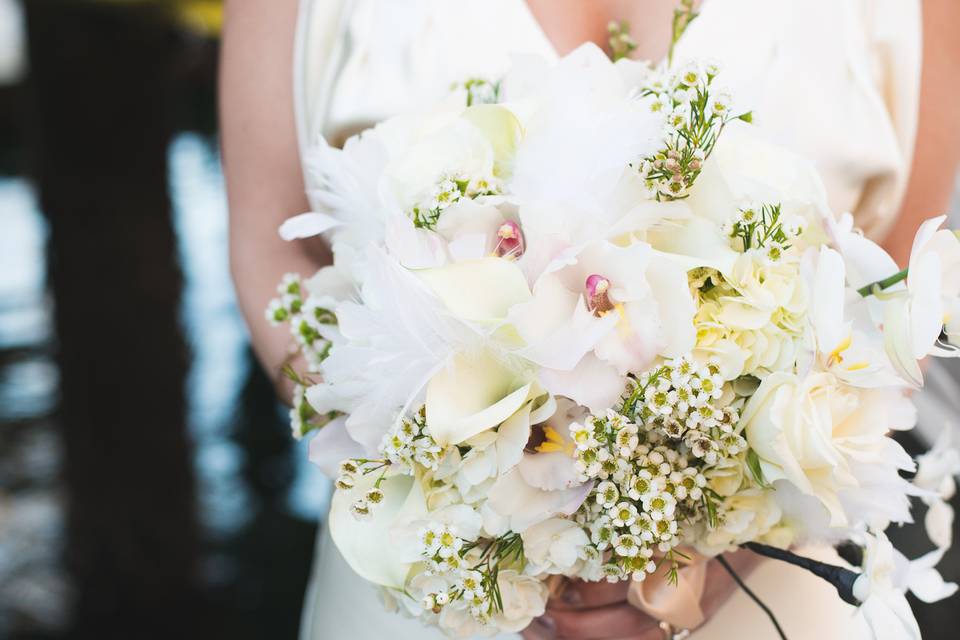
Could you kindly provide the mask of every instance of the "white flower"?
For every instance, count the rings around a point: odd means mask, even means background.
[[[616,484],[609,481],[604,481],[597,485],[595,489],[596,495],[596,500],[599,505],[606,508],[614,506],[620,498],[620,494]]]
[[[592,488],[592,483],[585,483],[568,488],[555,490],[547,490],[541,489],[527,482],[517,467],[498,477],[489,490],[487,497],[489,506],[496,512],[510,521],[509,529],[522,534],[529,527],[557,515],[571,515],[576,511],[588,496]]]
[[[522,535],[525,556],[536,566],[532,573],[555,573],[569,575],[578,561],[585,558],[585,548],[590,542],[590,538],[580,525],[570,520],[558,518],[552,518],[527,528]]]
[[[815,258],[816,266],[807,272],[808,285],[815,294],[811,296],[809,314],[820,366],[848,384],[866,387],[893,386],[902,383],[896,376],[879,340],[876,326],[871,322],[866,303],[856,291],[846,287],[846,266],[840,254],[824,246],[815,257],[813,252],[804,257],[811,263]]]
[[[780,523],[782,512],[772,491],[759,489],[748,489],[727,497],[719,506],[720,524],[715,528],[707,528],[704,536],[697,541],[697,548],[700,552],[710,555],[729,550],[744,542],[765,541],[764,536]]]
[[[960,240],[950,231],[938,229],[947,216],[941,216],[924,222],[916,234],[910,258],[906,289],[896,288],[884,298],[884,341],[890,359],[907,381],[919,386],[922,382],[922,374],[916,361],[927,355],[954,356],[959,355],[956,349],[943,348],[937,344],[949,310],[953,310],[960,293]]]
[[[617,527],[629,527],[636,522],[639,514],[637,508],[632,504],[628,502],[622,502],[608,510],[608,514],[611,519],[612,524]]]
[[[493,615],[493,621],[500,630],[508,632],[519,632],[528,626],[534,618],[538,617],[544,613],[549,592],[546,584],[535,578],[523,575],[513,570],[506,570],[498,572],[497,583],[499,587],[503,606],[501,611]]]
[[[937,547],[943,549],[951,546],[954,515],[953,509],[948,501],[955,495],[956,489],[955,477],[960,473],[960,453],[952,444],[951,427],[947,426],[930,451],[917,457],[917,473],[913,480],[913,484],[926,492],[922,497],[928,508],[925,518],[925,525],[928,535]]]
[[[893,547],[883,533],[879,533],[875,536],[867,535],[867,545],[864,558],[864,572],[855,582],[853,591],[856,598],[862,603],[857,612],[857,619],[867,627],[875,640],[892,640],[911,639],[920,640],[921,636],[920,630],[905,596],[906,585],[897,585],[894,581],[896,568]]]
[[[646,369],[656,355],[675,356],[688,352],[694,341],[693,316],[694,309],[683,269],[654,255],[648,245],[639,242],[626,248],[603,241],[588,247],[571,258],[569,264],[543,275],[534,286],[533,297],[529,302],[517,305],[511,312],[511,320],[528,345],[517,353],[551,370],[540,375],[547,388],[598,412],[611,406],[622,391],[624,373]]]
[[[847,526],[855,514],[873,520],[909,518],[909,483],[899,480],[898,469],[913,469],[913,462],[898,444],[886,435],[888,428],[912,428],[914,415],[911,403],[897,389],[869,390],[844,385],[831,374],[814,372],[804,377],[778,372],[768,376],[747,403],[740,422],[751,448],[758,454],[763,474],[768,481],[787,480],[804,493],[818,499],[829,512],[831,526]],[[882,492],[873,497],[877,502],[863,512],[856,511],[869,499],[871,490]]]
[[[856,615],[876,640],[898,640],[902,638],[921,638],[920,630],[905,595],[908,590],[925,602],[932,603],[953,595],[957,590],[957,584],[945,583],[934,567],[942,558],[944,550],[936,550],[914,561],[909,561],[892,546],[885,534],[879,532],[872,535],[867,533],[863,573],[856,581],[853,588],[854,596],[862,603]]]
[[[520,219],[529,237],[546,241],[553,238],[567,247],[606,237],[614,225],[636,205],[636,198],[623,198],[624,191],[641,186],[639,178],[628,167],[629,163],[654,151],[661,133],[661,117],[633,99],[631,89],[606,55],[595,44],[585,44],[553,66],[534,62],[518,64],[503,81],[505,99],[523,123],[525,134],[517,149],[515,166],[509,189],[520,207]]]
[[[369,273],[363,287],[363,304],[343,301],[335,310],[343,340],[334,346],[320,367],[324,382],[307,389],[307,399],[317,412],[342,411],[349,414],[345,426],[352,437],[373,452],[397,416],[405,412],[438,368],[450,359],[455,351],[473,343],[476,333],[444,312],[442,303],[417,279],[381,251],[372,251],[369,260]]]

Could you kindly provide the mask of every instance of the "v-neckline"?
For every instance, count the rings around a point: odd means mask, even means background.
[[[547,45],[554,59],[559,59],[563,57],[559,49],[556,44],[546,31],[527,0],[518,0],[526,17],[540,37]],[[697,11],[702,12],[704,6],[710,2],[710,0],[700,0]],[[666,55],[656,62],[659,62],[666,59]],[[589,41],[584,41],[580,46]],[[682,40],[685,34],[681,35]]]

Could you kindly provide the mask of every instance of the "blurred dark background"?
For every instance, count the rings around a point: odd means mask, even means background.
[[[226,261],[226,209],[216,136],[215,87],[221,8],[218,0],[0,0],[0,639],[176,638],[295,639],[319,515],[326,507],[327,483],[307,462],[305,448],[290,438],[285,414],[252,357],[235,304]],[[950,601],[935,606],[915,605],[926,639],[956,638],[956,603]],[[891,532],[913,557],[930,548],[920,527]],[[953,551],[941,568],[947,580],[960,580],[960,557]],[[909,438],[904,444],[917,451],[921,443]]]
[[[0,638],[295,638],[326,484],[294,440],[270,385],[253,360],[235,303],[226,260],[226,210],[216,137],[215,86],[221,9],[219,1],[167,1],[0,0]]]

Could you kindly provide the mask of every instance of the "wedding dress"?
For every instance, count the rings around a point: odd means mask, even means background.
[[[701,13],[684,35],[674,54],[679,58],[710,58],[724,69],[724,83],[741,102],[753,110],[755,125],[776,141],[813,160],[823,176],[834,212],[850,211],[868,235],[881,238],[894,219],[908,179],[918,112],[921,44],[920,0],[704,0]],[[523,0],[301,0],[295,62],[295,101],[301,151],[322,135],[336,142],[380,119],[441,98],[453,82],[472,76],[495,78],[508,68],[511,55],[521,53],[554,58],[558,55]],[[438,632],[384,610],[374,588],[352,573],[322,528],[311,585],[306,599],[301,640],[440,639]],[[791,640],[851,637],[852,611],[830,586],[800,569],[766,561],[746,581],[774,612]],[[694,637],[698,640],[728,639],[733,629],[751,638],[777,637],[765,614],[740,590]],[[831,549],[807,550],[803,553],[836,561]]]

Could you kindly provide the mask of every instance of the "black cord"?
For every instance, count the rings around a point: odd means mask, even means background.
[[[787,550],[752,542],[741,545],[760,555],[783,561],[806,570],[827,581],[835,587],[842,600],[857,607],[861,604],[854,594],[854,586],[861,573],[843,567],[822,562],[795,554]]]
[[[758,596],[750,589],[734,570],[732,567],[721,554],[716,557],[720,564],[730,575],[737,584],[764,612],[768,617],[774,626],[781,640],[788,640],[776,617],[766,604],[760,600]]]

